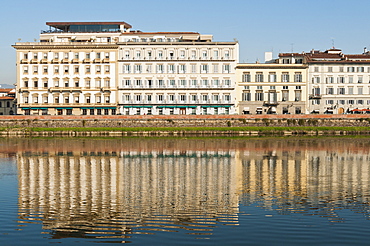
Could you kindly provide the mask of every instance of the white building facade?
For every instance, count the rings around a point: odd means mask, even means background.
[[[235,114],[235,67],[238,60],[238,42],[213,42],[212,35],[203,35],[192,32],[159,32],[151,33],[131,30],[132,26],[124,22],[48,22],[50,29],[41,33],[39,42],[17,43],[13,46],[17,52],[17,82],[18,114],[81,115],[105,115],[124,114],[128,115],[145,114]]]

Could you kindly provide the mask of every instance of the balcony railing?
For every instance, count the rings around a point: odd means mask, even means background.
[[[310,94],[309,97],[311,99],[321,99],[322,97],[322,95],[320,94]]]

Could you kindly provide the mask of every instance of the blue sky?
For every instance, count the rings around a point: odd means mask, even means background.
[[[361,53],[365,46],[370,48],[369,28],[370,18],[369,12],[370,6],[370,0],[252,0],[133,0],[13,0],[3,0],[0,12],[0,84],[14,84],[16,80],[15,51],[11,46],[19,39],[23,42],[32,41],[38,38],[41,30],[47,30],[46,21],[124,21],[132,25],[134,29],[145,31],[195,31],[204,34],[214,34],[214,41],[230,41],[237,39],[240,45],[240,62],[253,62],[257,60],[264,61],[264,51],[273,51],[274,57],[280,52],[297,52],[308,51],[312,49],[324,50],[330,48],[333,42],[336,48],[341,48],[344,53]]]

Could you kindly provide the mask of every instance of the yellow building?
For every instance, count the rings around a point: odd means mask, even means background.
[[[307,69],[307,65],[303,64],[301,60],[295,60],[293,64],[283,64],[283,59],[276,59],[274,63],[254,64],[238,64],[236,68],[236,80],[237,78],[236,92],[237,112],[240,114],[301,114],[307,112]]]

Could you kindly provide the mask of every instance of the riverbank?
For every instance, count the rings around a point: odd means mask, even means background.
[[[332,127],[310,126],[274,127],[276,126],[265,126],[263,127],[158,127],[154,128],[150,127],[100,127],[94,128],[86,127],[64,128],[41,128],[37,127],[15,128],[0,128],[0,136],[3,137],[86,137],[113,137],[136,136],[179,136],[184,137],[189,136],[294,136],[334,136],[357,135],[370,135],[370,127]]]
[[[126,116],[120,115],[108,116],[25,116],[16,115],[18,116],[2,116],[0,119],[0,136],[4,137],[15,136],[45,136],[49,137],[60,136],[80,137],[81,136],[131,136],[257,136],[276,135],[280,136],[301,135],[308,135],[312,136],[321,135],[370,135],[370,115],[188,115],[154,116],[152,115]]]

